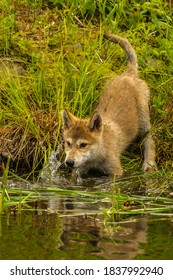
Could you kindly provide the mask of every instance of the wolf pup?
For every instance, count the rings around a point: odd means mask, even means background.
[[[65,144],[65,150],[66,154],[65,165],[71,168],[78,169],[80,177],[85,177],[91,170],[95,170],[104,175],[113,175],[120,176],[124,173],[120,161],[120,157],[123,152],[134,139],[138,136],[144,137],[143,143],[144,153],[143,171],[153,172],[156,166],[155,159],[155,145],[151,135],[149,132],[151,128],[148,103],[150,94],[149,89],[145,81],[141,80],[138,76],[137,67],[137,57],[135,52],[128,40],[112,34],[105,34],[104,37],[110,41],[119,44],[123,49],[126,54],[128,61],[128,66],[126,71],[122,74],[107,82],[104,93],[100,97],[98,104],[90,119],[79,119],[65,109],[62,111],[63,133]]]

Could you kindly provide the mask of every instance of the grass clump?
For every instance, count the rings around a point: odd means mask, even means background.
[[[6,197],[8,197],[8,194],[6,189],[7,185],[8,173],[9,171],[10,159],[8,156],[7,164],[5,168],[4,169],[2,180],[0,194],[0,214],[2,214],[4,207],[4,206],[6,203]]]
[[[140,76],[147,81],[151,89],[151,98],[153,130],[157,147],[159,163],[167,169],[172,168],[172,158],[173,154],[172,135],[173,112],[172,108],[173,94],[172,87],[173,83],[172,76],[173,51],[172,11],[169,1],[126,1],[111,1],[105,0],[99,1],[65,0],[36,1],[22,0],[3,0],[0,4],[0,77],[1,81],[0,88],[0,152],[2,161],[9,156],[16,169],[22,166],[32,169],[38,168],[46,161],[51,150],[56,148],[62,143],[61,132],[61,120],[60,113],[62,108],[66,107],[78,116],[83,117],[90,115],[92,110],[93,104],[102,91],[103,85],[106,79],[123,71],[126,63],[123,51],[119,47],[103,41],[103,32],[109,31],[128,38],[136,50],[138,56]],[[125,157],[125,165],[129,163]]]

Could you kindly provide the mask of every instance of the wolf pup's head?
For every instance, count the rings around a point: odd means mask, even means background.
[[[63,133],[65,144],[65,154],[66,152],[65,163],[67,167],[74,168],[78,168],[85,164],[86,162],[94,160],[97,153],[100,142],[100,138],[102,131],[102,119],[100,114],[96,111],[94,111],[90,119],[80,119],[76,117],[69,112],[65,108],[62,112],[63,129]]]

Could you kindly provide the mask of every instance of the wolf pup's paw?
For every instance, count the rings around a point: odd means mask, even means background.
[[[124,172],[122,168],[117,168],[119,169],[116,169],[114,173],[114,177],[117,178],[117,179],[122,177]]]
[[[144,162],[142,169],[143,172],[152,173],[156,171],[157,170],[157,166],[155,162],[149,162],[151,163],[147,162]]]

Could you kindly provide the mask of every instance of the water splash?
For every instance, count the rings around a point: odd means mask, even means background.
[[[49,182],[53,180],[53,179],[58,177],[58,173],[59,169],[62,164],[60,160],[57,159],[57,155],[59,154],[59,149],[55,150],[57,151],[52,150],[49,158],[47,163],[43,168],[41,172],[39,177],[42,182]]]

